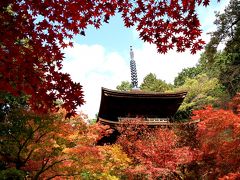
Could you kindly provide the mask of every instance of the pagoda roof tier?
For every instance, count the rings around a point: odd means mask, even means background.
[[[100,109],[98,114],[98,118],[101,118],[107,120],[115,121],[119,121],[119,118],[129,117],[130,118],[140,117],[145,118],[172,118],[177,111],[182,102],[186,96],[187,92],[168,93],[150,92],[144,92],[139,90],[127,91],[120,91],[102,88],[102,93],[101,98]]]

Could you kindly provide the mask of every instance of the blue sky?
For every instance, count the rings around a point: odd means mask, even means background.
[[[139,83],[141,83],[144,77],[150,72],[154,73],[158,76],[156,77],[171,83],[180,71],[184,68],[194,66],[198,61],[201,51],[194,55],[191,55],[189,51],[182,53],[176,53],[175,51],[171,51],[165,55],[157,53],[155,46],[144,42],[138,38],[138,32],[133,28],[125,28],[120,15],[111,18],[108,24],[104,24],[100,29],[96,29],[93,27],[89,27],[86,31],[86,36],[81,36],[79,35],[74,38],[74,47],[65,49],[65,59],[63,65],[63,71],[69,73],[74,81],[80,82],[83,86],[86,104],[79,109],[90,116],[92,119],[99,109],[101,94],[101,87],[113,89],[123,81],[126,80],[130,81],[129,56],[129,46],[133,45],[134,54],[137,67]],[[212,22],[215,20],[214,11],[223,11],[224,7],[228,4],[229,0],[222,0],[217,4],[217,0],[213,0],[208,8],[199,7],[197,11],[198,12],[203,31],[202,37],[207,43],[209,36],[205,34],[216,29]]]
[[[77,42],[78,42],[89,45],[98,44],[100,44],[110,51],[117,51],[121,52],[125,50],[128,45],[134,43],[134,39],[132,35],[132,29],[128,28],[125,28],[122,20],[120,15],[118,13],[117,15],[111,18],[109,23],[107,24],[103,24],[103,26],[99,29],[97,29],[93,27],[89,27],[86,31],[86,36],[80,36],[82,35],[77,36]]]
[[[108,24],[103,24],[100,29],[96,29],[96,28],[91,26],[85,31],[86,35],[87,36],[82,36],[80,35],[76,36],[75,41],[81,44],[92,45],[99,44],[103,46],[107,51],[111,52],[116,51],[127,59],[129,55],[129,46],[132,45],[136,48],[140,48],[144,42],[140,39],[139,39],[137,34],[135,34],[135,29],[133,28],[128,28],[124,27],[124,24],[120,14],[116,15],[110,19]]]

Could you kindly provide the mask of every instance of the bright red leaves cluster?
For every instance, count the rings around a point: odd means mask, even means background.
[[[177,51],[184,51],[187,47],[194,53],[201,48],[204,43],[199,37],[201,33],[200,24],[195,11],[195,6],[203,4],[204,6],[208,5],[209,0],[173,0],[169,1],[165,0],[156,1],[152,0],[138,0],[134,1],[124,0],[97,0],[93,1],[79,0],[48,0],[20,1],[6,0],[0,2],[0,80],[1,82],[0,87],[1,91],[8,92],[14,95],[31,95],[30,102],[34,109],[43,110],[54,107],[54,101],[58,99],[63,100],[63,106],[69,111],[84,103],[81,85],[77,83],[72,82],[69,75],[61,73],[63,56],[61,49],[73,44],[65,41],[67,39],[71,39],[76,34],[85,34],[84,30],[90,25],[99,28],[104,22],[108,22],[109,18],[117,13],[121,13],[126,27],[135,26],[140,33],[140,38],[147,42],[156,44],[159,52],[164,53],[176,46]]]
[[[184,164],[191,162],[194,158],[194,153],[189,146],[178,147],[178,138],[174,131],[167,128],[150,128],[146,125],[140,120],[135,121],[125,121],[121,128],[119,128],[121,135],[117,141],[123,148],[123,149],[133,161],[133,166],[127,169],[129,176],[133,176],[137,175],[143,179],[146,179],[143,177],[147,177],[147,179],[155,179],[158,177],[169,177],[171,176],[174,180],[173,176],[174,172],[176,172],[179,165]]]
[[[240,139],[239,141],[240,133],[240,117],[232,112],[233,111],[220,109],[218,110],[211,107],[207,107],[206,109],[202,110],[194,111],[195,117],[194,115],[193,119],[198,119],[202,120],[198,124],[197,138],[200,142],[201,158],[202,163],[204,162],[207,168],[201,173],[206,175],[206,177],[220,177],[230,173],[229,175],[230,177],[232,173],[239,177],[239,173],[235,174],[234,172],[239,172],[240,162]],[[222,178],[227,180],[227,175],[226,178]]]

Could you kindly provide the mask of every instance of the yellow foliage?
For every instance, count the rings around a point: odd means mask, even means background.
[[[103,179],[108,177],[108,179],[119,179],[116,177],[121,177],[119,176],[124,175],[126,169],[130,166],[131,160],[127,155],[122,149],[121,146],[117,145],[109,145],[105,146],[100,146],[99,149],[101,153],[103,156],[102,167],[103,165],[103,173],[101,173],[100,177],[104,177]]]

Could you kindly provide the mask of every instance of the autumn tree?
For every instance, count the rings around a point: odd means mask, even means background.
[[[53,117],[47,117],[47,115],[38,116],[28,112],[22,109],[12,109],[7,115],[5,121],[1,121],[1,143],[0,147],[1,151],[1,161],[3,162],[6,169],[12,168],[14,167],[18,170],[29,170],[30,172],[34,172],[36,178],[42,173],[45,172],[45,168],[52,163],[57,164],[63,161],[59,159],[55,159],[60,152],[61,147],[53,145],[57,142],[52,137],[55,127],[53,121]],[[37,162],[35,162],[37,158],[39,158]]]
[[[5,121],[1,121],[0,132],[0,159],[1,161],[0,172],[6,179],[18,174],[25,177],[28,173],[28,177],[32,179],[51,179],[55,177],[70,177],[81,178],[84,173],[88,172],[92,174],[96,173],[100,175],[104,173],[113,174],[109,164],[109,168],[104,167],[107,165],[104,149],[97,148],[96,144],[99,139],[111,132],[109,127],[97,124],[89,126],[83,122],[80,116],[71,117],[70,119],[64,119],[66,111],[62,110],[60,112],[49,115],[37,115],[28,110],[20,109],[11,109],[6,117]],[[122,165],[123,170],[130,160],[125,156],[121,162],[115,160],[111,162],[113,166],[118,166]],[[118,156],[124,156],[124,154],[119,147],[109,147],[109,151],[118,152]],[[107,158],[111,158],[114,154],[110,154]]]
[[[0,146],[1,152],[1,161],[4,162],[4,168],[0,170],[15,168],[29,173],[29,176],[34,179],[38,179],[43,174],[50,171],[60,164],[62,164],[67,158],[63,152],[64,146],[69,146],[70,142],[67,138],[67,133],[66,129],[70,129],[66,122],[59,120],[55,121],[57,117],[45,115],[36,115],[23,109],[11,109],[7,115],[5,121],[1,122],[1,142]]]
[[[211,108],[213,107],[206,107],[205,109],[201,110],[194,111],[194,116],[191,118],[195,120],[197,119],[201,121],[198,124],[197,139],[199,140],[200,144],[201,155],[199,161],[199,168],[204,178],[211,179],[216,179],[223,176],[227,177],[228,176],[232,176],[239,177],[240,158],[239,160],[240,146],[239,137],[240,133],[239,129],[240,123],[240,117],[235,114],[230,110],[216,109]]]
[[[233,98],[229,104],[230,107],[235,114],[240,115],[240,93],[237,93]]]
[[[126,178],[127,172],[126,172],[131,166],[131,158],[124,152],[122,147],[120,145],[114,144],[112,145],[107,145],[98,147],[103,157],[102,161],[97,163],[100,163],[102,167],[103,167],[101,172],[95,175],[95,179],[122,179]]]
[[[176,179],[180,177],[179,171],[178,169],[179,165],[185,164],[190,162],[194,159],[193,154],[190,148],[186,146],[178,147],[178,138],[173,130],[161,128],[157,128],[149,127],[140,119],[134,120],[128,120],[124,121],[122,125],[118,128],[121,133],[121,135],[117,141],[117,143],[121,145],[123,149],[132,159],[133,165],[129,167],[128,171],[129,178],[149,179],[160,178],[160,177],[164,178],[168,177],[169,178]]]
[[[108,22],[111,16],[120,13],[124,22],[126,27],[131,27],[136,26],[141,39],[150,43],[154,43],[160,53],[165,53],[174,47],[180,52],[190,49],[192,54],[201,49],[204,43],[200,38],[201,33],[199,20],[195,10],[196,6],[202,5],[207,6],[210,0],[200,0],[190,1],[186,0],[176,1],[141,1],[143,0],[131,1],[112,0],[106,1],[82,1],[78,0],[70,1],[66,0],[48,1],[0,1],[0,36],[0,91],[6,93],[10,93],[15,96],[24,95],[29,95],[28,101],[31,105],[31,108],[36,110],[45,111],[55,107],[54,102],[59,99],[63,101],[62,107],[72,112],[78,106],[83,104],[83,96],[81,84],[73,82],[68,74],[61,72],[62,63],[64,56],[61,49],[72,45],[71,39],[77,34],[85,35],[85,29],[90,26],[98,28],[104,23]]]

